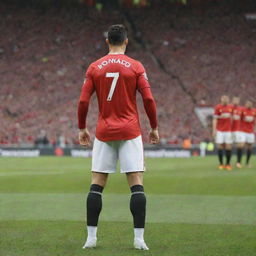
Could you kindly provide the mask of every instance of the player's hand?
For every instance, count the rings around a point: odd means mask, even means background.
[[[159,143],[159,135],[157,127],[156,129],[151,129],[150,133],[149,134],[149,141],[151,144],[155,144]]]
[[[91,142],[89,131],[88,132],[87,128],[80,130],[79,133],[79,141],[80,145],[86,146],[90,146]]]

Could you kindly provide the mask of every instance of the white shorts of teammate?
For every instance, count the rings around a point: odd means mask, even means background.
[[[234,131],[236,132],[232,132],[232,136],[234,144],[235,143],[244,143],[245,141],[245,137],[243,132],[239,131]]]
[[[141,136],[139,136],[130,140],[114,141],[104,142],[99,140],[95,138],[93,147],[92,158],[92,171],[96,172],[107,173],[115,173],[116,169],[117,161],[119,158],[120,164],[121,173],[136,172],[144,172],[144,160],[143,145]]]
[[[249,133],[243,132],[243,141],[244,143],[253,144],[255,143],[255,134],[253,133]]]
[[[232,138],[232,134],[231,132],[227,132],[217,131],[215,140],[216,144],[231,144],[233,143]]]

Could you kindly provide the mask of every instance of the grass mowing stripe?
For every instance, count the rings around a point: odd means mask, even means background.
[[[238,170],[230,172],[216,170],[217,157],[196,158],[185,159],[167,159],[163,158],[159,159],[146,158],[147,171],[145,174],[145,186],[146,192],[153,194],[184,194],[211,195],[242,196],[256,196],[256,175],[255,168]],[[91,176],[90,168],[92,159],[64,157],[60,158],[54,157],[40,157],[38,158],[0,158],[0,193],[84,193],[88,192]],[[109,177],[109,181],[104,193],[120,194],[121,193],[125,195],[129,192],[125,176],[118,173]]]
[[[0,173],[14,173],[27,175],[20,175],[0,176],[0,233],[0,255],[9,256],[58,256],[82,255],[93,256],[137,256],[141,255],[162,256],[248,256],[255,255],[256,249],[255,215],[256,179],[256,168],[237,170],[231,172],[217,170],[217,157],[181,159],[146,159],[145,189],[148,196],[148,211],[146,233],[146,240],[150,248],[147,252],[136,251],[132,249],[133,232],[132,227],[132,219],[129,210],[129,189],[124,175],[117,174],[110,177],[108,184],[104,191],[104,202],[99,229],[99,247],[94,250],[85,251],[81,249],[85,236],[85,198],[89,187],[91,175],[90,171],[91,159],[63,157],[41,157],[37,158],[0,158]],[[184,224],[184,222],[195,223],[212,223],[210,224]],[[52,173],[67,172],[60,175],[52,175]]]
[[[178,195],[156,195],[148,194],[148,210],[147,221],[154,223],[184,223],[207,224],[233,224],[256,225],[256,196],[224,196]],[[38,194],[0,194],[0,219],[5,220],[75,220],[84,220],[85,216],[85,201],[86,195],[81,193]],[[105,194],[103,197],[103,210],[101,216],[101,221],[122,221],[127,222],[131,221],[131,215],[129,211],[129,203],[130,195]]]
[[[184,173],[180,173],[173,169],[169,169],[171,170],[168,170],[168,177],[179,177],[195,179],[207,177],[220,178],[220,179],[225,178],[230,178],[230,176],[234,177],[241,176],[255,176],[255,171],[251,170],[236,172],[232,172],[234,173],[224,171],[204,172],[206,173],[199,172],[189,173],[191,174]],[[48,175],[75,174],[79,174],[83,175],[85,171],[78,170],[74,170],[70,169],[65,171],[62,169],[68,169],[66,168],[60,168],[63,170],[52,170],[52,169],[41,171],[37,168],[37,170],[25,171],[27,170],[11,171],[2,171],[0,172],[0,176],[27,176]],[[154,177],[158,177],[160,171],[152,173],[151,171],[149,174],[147,172],[146,175],[150,175],[150,178]]]
[[[70,174],[71,171],[70,170],[68,171],[27,171],[11,172],[0,172],[0,176],[23,176],[46,175],[57,175],[66,174]],[[72,170],[72,174],[79,172],[77,171],[76,171]]]
[[[85,240],[85,222],[71,221],[4,221],[0,223],[1,226],[0,231],[1,236],[0,243],[0,256],[33,256],[37,255],[42,256],[85,256],[179,256],[251,256],[255,255],[256,247],[256,235],[254,226],[236,225],[205,225],[189,224],[149,223],[146,228],[145,238],[150,249],[149,251],[139,251],[133,249],[133,232],[131,223],[123,222],[100,222],[98,232],[98,248],[91,250],[82,250],[81,248]]]

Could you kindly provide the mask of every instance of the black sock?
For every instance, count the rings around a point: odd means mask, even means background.
[[[246,163],[248,166],[252,152],[252,150],[251,149],[247,149],[247,156]]]
[[[226,164],[229,165],[230,163],[232,153],[231,150],[225,150],[226,160]]]
[[[223,165],[223,149],[218,149],[218,156],[220,164]]]
[[[243,150],[242,148],[237,148],[237,163],[241,163],[242,158]]]
[[[130,201],[130,210],[133,216],[134,228],[144,228],[145,224],[146,208],[146,198],[144,193],[144,189],[142,185],[135,185],[130,188],[132,193]]]
[[[97,226],[100,212],[101,212],[102,206],[102,198],[101,193],[102,195],[103,187],[101,186],[96,184],[92,184],[90,188],[90,192],[88,193],[87,200],[87,226]]]

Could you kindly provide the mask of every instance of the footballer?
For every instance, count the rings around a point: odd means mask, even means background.
[[[240,104],[240,100],[239,97],[233,97],[232,102],[233,107],[232,116],[232,133],[233,141],[236,147],[237,159],[236,166],[237,168],[241,168],[242,167],[241,164],[242,153],[244,145],[244,135],[242,131],[241,130],[241,121],[243,109],[239,104]]]
[[[102,193],[107,181],[108,175],[116,171],[117,160],[119,159],[121,172],[126,174],[131,193],[130,208],[133,217],[134,231],[134,246],[136,249],[149,250],[144,240],[144,231],[146,211],[146,198],[144,193],[143,180],[144,164],[143,147],[138,112],[136,102],[136,95],[138,91],[141,94],[145,110],[150,122],[151,128],[149,135],[150,143],[155,144],[159,142],[157,117],[155,100],[152,95],[150,87],[144,67],[140,62],[129,57],[125,53],[128,41],[126,28],[122,25],[113,25],[109,27],[106,42],[109,47],[109,53],[105,56],[91,64],[88,68],[82,89],[78,106],[78,113],[79,139],[81,145],[90,146],[90,135],[86,125],[86,119],[91,95],[95,92],[97,96],[99,110],[98,119],[96,130],[96,137],[93,144],[92,161],[92,178],[90,190],[87,197],[87,239],[83,248],[91,248],[96,246],[97,240],[97,228],[99,216],[102,208]]]
[[[252,149],[253,145],[255,142],[255,134],[254,134],[256,118],[256,110],[253,106],[252,102],[248,100],[247,102],[246,100],[245,106],[242,111],[241,124],[241,129],[243,137],[243,140],[242,140],[246,148],[246,164],[249,168],[250,166],[250,160],[252,153]]]
[[[232,152],[232,135],[231,131],[232,119],[232,110],[233,108],[231,104],[229,104],[229,98],[227,95],[223,95],[222,97],[221,95],[221,103],[215,106],[213,121],[213,136],[218,147],[219,169],[220,170],[227,169],[225,170],[231,171],[232,169],[230,163]],[[226,161],[225,165],[224,166],[223,157],[223,151],[225,151]]]

